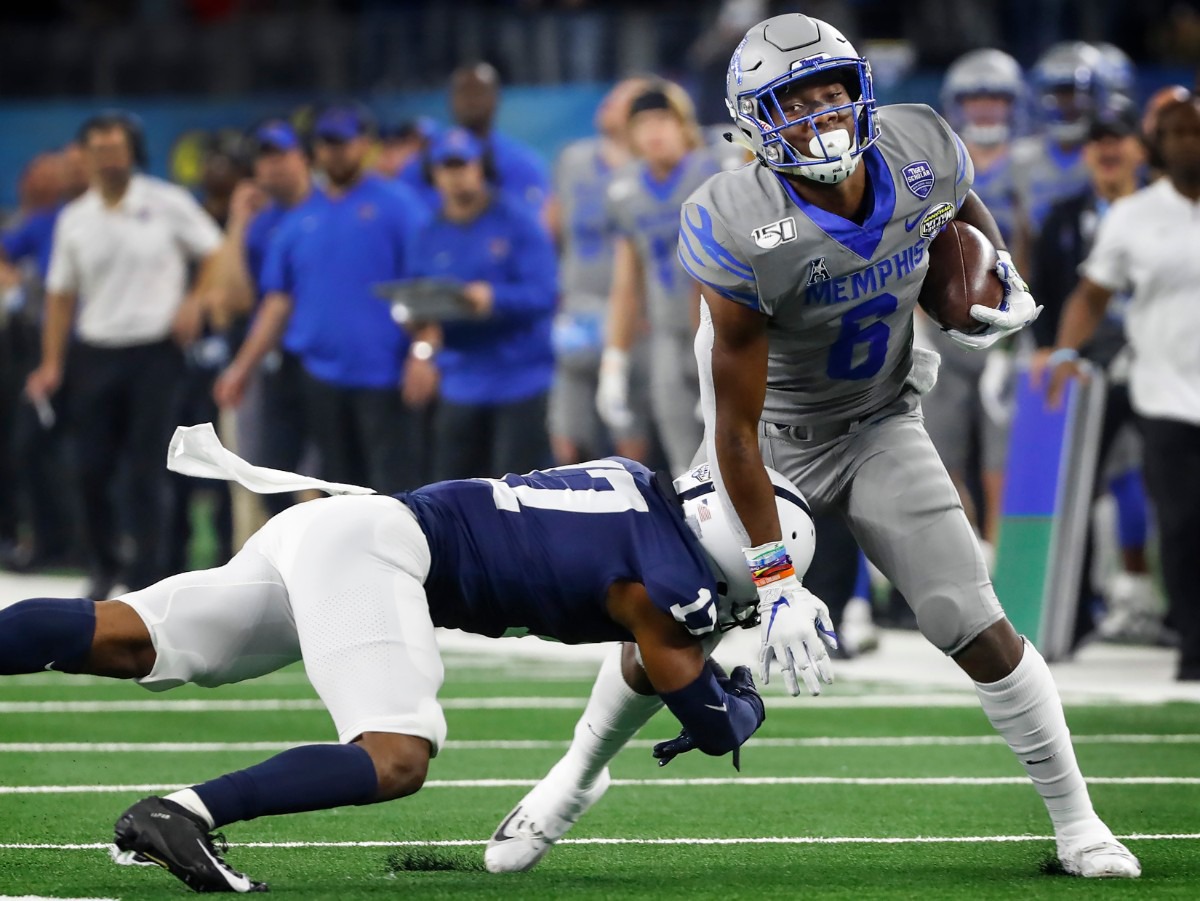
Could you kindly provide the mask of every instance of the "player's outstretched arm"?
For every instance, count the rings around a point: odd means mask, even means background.
[[[689,738],[687,750],[695,747],[710,755],[719,756],[736,750],[756,731],[766,717],[763,704],[748,676],[734,683],[732,678],[721,680],[706,659],[703,644],[677,621],[654,605],[644,587],[637,583],[623,583],[612,588],[608,605],[610,615],[633,634],[642,658],[642,665],[652,686],[682,725]]]
[[[826,648],[838,646],[826,605],[801,585],[782,540],[773,488],[763,465],[758,445],[758,424],[765,396],[767,356],[766,317],[757,311],[717,297],[709,307],[710,322],[702,321],[696,350],[702,379],[709,373],[715,410],[705,412],[710,458],[717,462],[718,486],[744,529],[743,543],[747,564],[758,588],[760,623],[760,679],[769,684],[772,661],[778,664],[790,695],[798,695],[802,681],[812,695],[820,694],[820,684],[834,681]],[[702,397],[709,393],[702,380]]]

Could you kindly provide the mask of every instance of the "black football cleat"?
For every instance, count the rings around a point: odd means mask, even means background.
[[[137,863],[142,858],[165,869],[196,892],[263,892],[269,890],[267,884],[254,881],[227,865],[222,857],[226,847],[222,836],[214,837],[222,844],[219,850],[203,820],[180,805],[158,797],[149,797],[138,802],[121,815],[115,826],[115,845],[121,852],[130,852]]]

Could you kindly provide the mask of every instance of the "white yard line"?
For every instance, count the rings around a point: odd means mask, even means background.
[[[291,741],[201,742],[20,742],[0,743],[0,753],[147,753],[278,752],[305,744],[330,744],[334,742],[297,740]],[[903,736],[768,738],[752,738],[745,747],[780,749],[817,748],[942,747],[1004,746],[1003,740],[995,735],[973,736]],[[1200,734],[1074,734],[1071,739],[1075,745],[1183,745],[1200,744]],[[564,750],[571,744],[566,740],[449,740],[441,747],[452,750]],[[634,739],[625,746],[636,750],[650,748],[658,742],[653,739]]]
[[[162,700],[83,701],[0,701],[0,714],[118,713],[312,711],[325,710],[324,706],[318,699]],[[767,697],[767,709],[803,709],[811,711],[842,708],[976,708],[979,702],[974,694],[923,693],[913,694],[840,696],[828,695],[818,698]],[[439,703],[446,710],[491,710],[582,709],[587,701],[584,697],[535,696],[525,697],[442,698]]]
[[[697,838],[686,837],[664,838],[587,838],[561,839],[557,845],[646,845],[657,846],[680,845],[797,845],[866,844],[894,845],[915,844],[946,844],[1051,842],[1055,837],[1046,835],[992,835],[987,836],[829,836]],[[470,839],[453,840],[244,842],[230,843],[230,847],[276,849],[331,848],[480,847],[487,845],[486,840]],[[0,850],[108,851],[113,845],[106,843],[0,843]],[[1200,833],[1135,833],[1116,836],[1121,841],[1182,841],[1200,840]]]
[[[1029,780],[1024,776],[1001,777],[842,777],[799,776],[795,777],[724,777],[660,779],[613,779],[611,785],[615,787],[705,787],[816,786],[821,785],[871,787],[902,786],[1027,786]],[[143,793],[170,791],[185,787],[184,783],[154,783],[150,784],[0,785],[0,795]],[[1169,786],[1200,786],[1200,777],[1134,776],[1130,777],[1087,777],[1086,782],[1091,785]],[[428,789],[449,788],[525,788],[535,786],[539,779],[428,780],[423,786]]]

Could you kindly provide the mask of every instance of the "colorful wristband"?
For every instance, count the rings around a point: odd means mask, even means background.
[[[760,588],[783,579],[795,576],[795,570],[792,562],[782,541],[775,541],[744,550],[744,555],[756,588]]]

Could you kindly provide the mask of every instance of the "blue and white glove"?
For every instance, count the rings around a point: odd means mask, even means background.
[[[997,252],[996,273],[1004,285],[1004,299],[999,308],[993,309],[977,303],[971,307],[970,313],[973,318],[988,325],[988,329],[978,334],[971,335],[952,329],[945,330],[946,334],[959,344],[970,349],[984,349],[1027,326],[1037,319],[1043,308],[1035,302],[1025,282],[1016,269],[1010,253],[1002,250]]]
[[[758,611],[760,618],[760,677],[764,685],[769,683],[772,659],[776,662],[783,675],[788,692],[793,696],[799,695],[801,678],[811,695],[819,695],[821,682],[832,685],[833,677],[827,649],[837,649],[838,642],[826,604],[800,584],[782,541],[743,550],[758,592]]]

